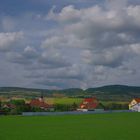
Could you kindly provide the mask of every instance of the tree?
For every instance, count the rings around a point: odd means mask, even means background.
[[[55,104],[54,107],[55,111],[70,111],[71,109],[71,105],[61,104]]]
[[[22,112],[26,111],[27,108],[24,100],[11,100],[10,103],[11,104],[15,105],[17,107],[12,109],[8,112],[13,115],[19,114],[22,114]]]
[[[128,104],[114,103],[110,103],[106,105],[105,108],[105,109],[110,110],[124,110],[128,109]]]
[[[97,107],[97,109],[105,109],[105,106],[101,103],[99,103]]]
[[[16,106],[20,106],[25,105],[25,101],[23,100],[11,100],[10,103],[16,105]]]
[[[0,110],[2,106],[2,102],[0,100]]]
[[[70,110],[76,110],[78,107],[78,105],[74,102],[71,107],[72,109]]]

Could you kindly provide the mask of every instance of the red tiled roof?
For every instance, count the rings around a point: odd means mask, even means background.
[[[135,98],[134,100],[138,103],[140,103],[140,98]]]
[[[88,98],[84,99],[84,101],[80,104],[80,108],[85,109],[95,109],[98,105],[99,104],[96,98]]]
[[[93,102],[98,100],[95,98],[86,98],[85,97],[84,102]]]
[[[42,100],[41,102],[39,99],[34,99],[30,102],[30,106],[34,107],[45,108],[46,109],[50,107],[49,105]]]

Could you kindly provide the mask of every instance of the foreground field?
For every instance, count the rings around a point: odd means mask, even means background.
[[[140,114],[138,113],[115,113],[113,114],[105,114],[83,115],[78,115],[60,116],[56,116],[28,117],[16,116],[18,117],[11,116],[13,117],[0,117],[0,140],[134,140],[139,139]]]

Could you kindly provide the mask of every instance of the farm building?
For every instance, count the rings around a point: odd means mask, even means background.
[[[52,109],[52,105],[47,104],[44,100],[43,97],[41,97],[37,99],[32,99],[30,103],[28,104],[32,107],[39,108],[44,110],[48,110]]]
[[[94,97],[95,98],[85,98],[81,104],[80,105],[78,111],[84,111],[95,110],[99,104],[98,100]]]
[[[140,98],[136,98],[132,100],[129,105],[129,110],[140,112]]]

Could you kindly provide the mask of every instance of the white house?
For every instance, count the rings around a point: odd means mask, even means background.
[[[129,110],[136,111],[136,112],[140,112],[140,98],[136,98],[132,100],[129,105]]]

